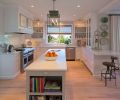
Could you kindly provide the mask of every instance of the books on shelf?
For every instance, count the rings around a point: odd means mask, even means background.
[[[62,100],[62,96],[49,96],[45,98],[47,99],[45,100]]]
[[[62,96],[45,96],[47,97],[43,96],[30,96],[30,100],[62,100]]]
[[[44,77],[30,77],[30,92],[38,92],[43,93],[44,91],[44,85],[45,81]]]
[[[44,96],[31,96],[30,100],[46,100]]]
[[[45,88],[44,88],[46,92],[60,92],[61,88],[61,87],[57,81],[47,81],[45,85]]]

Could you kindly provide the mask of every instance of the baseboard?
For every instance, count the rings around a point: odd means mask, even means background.
[[[0,79],[14,79],[19,73],[20,75],[20,71],[19,70],[16,74],[9,76],[0,76]]]

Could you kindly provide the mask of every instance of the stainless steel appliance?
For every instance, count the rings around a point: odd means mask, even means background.
[[[22,73],[23,71],[24,73],[24,70],[28,65],[32,63],[34,58],[33,59],[34,55],[34,48],[17,48],[14,50],[19,51],[21,51],[21,68],[20,68]]]
[[[75,47],[66,47],[66,60],[69,61],[75,61]]]

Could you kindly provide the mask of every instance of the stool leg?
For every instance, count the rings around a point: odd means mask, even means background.
[[[107,82],[106,73],[105,76],[105,86],[107,86]]]
[[[117,87],[116,77],[115,80],[115,86]]]
[[[107,86],[107,79],[105,77],[105,86]]]
[[[102,72],[101,74],[101,81],[102,79]]]

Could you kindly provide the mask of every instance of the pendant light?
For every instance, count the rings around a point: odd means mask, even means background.
[[[58,10],[55,10],[55,1],[57,0],[53,0],[53,10],[49,10],[49,13],[47,15],[47,26],[48,26],[51,27],[49,26],[54,27],[59,27],[60,23],[60,15]]]

